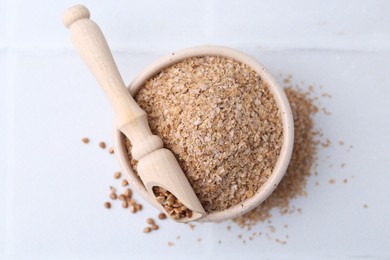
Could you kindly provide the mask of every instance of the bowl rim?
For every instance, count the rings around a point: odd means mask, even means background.
[[[183,49],[162,57],[148,66],[139,73],[127,87],[133,97],[146,81],[158,73],[165,68],[181,61],[192,57],[211,56],[217,56],[226,57],[248,65],[258,73],[268,84],[271,92],[280,110],[283,128],[283,142],[279,157],[271,174],[263,185],[257,191],[254,196],[225,210],[210,213],[201,218],[196,220],[200,222],[218,222],[237,217],[255,208],[269,196],[277,186],[283,177],[287,169],[290,160],[293,147],[294,137],[294,129],[293,118],[290,105],[283,89],[265,67],[252,57],[242,52],[231,48],[220,46],[204,45]],[[147,192],[141,181],[135,174],[131,166],[124,140],[124,136],[118,129],[115,122],[113,134],[115,155],[132,189],[136,190],[140,196],[155,207],[159,208],[158,204]]]

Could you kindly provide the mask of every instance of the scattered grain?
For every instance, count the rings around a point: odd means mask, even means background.
[[[105,208],[110,209],[111,207],[111,203],[109,202],[105,202],[104,205]]]
[[[275,226],[271,225],[269,226],[268,227],[271,233],[275,233],[276,231],[276,230]]]
[[[131,199],[132,198],[132,194],[133,194],[131,189],[127,188],[124,193],[124,195],[125,195],[127,199]]]
[[[163,220],[167,218],[166,214],[163,213],[159,213],[158,218],[161,220]]]
[[[145,233],[150,233],[151,232],[151,228],[149,227],[145,227],[143,231]]]
[[[106,143],[104,142],[99,142],[99,147],[103,149],[107,148],[106,147]]]
[[[123,209],[124,208],[128,208],[129,206],[128,202],[126,201],[125,200],[122,204]]]
[[[81,139],[83,143],[88,144],[90,142],[89,138],[85,137]]]
[[[174,243],[169,241],[168,244],[168,246],[174,246]]]
[[[152,230],[158,230],[159,228],[159,226],[155,224],[152,224],[151,227]]]
[[[334,179],[330,179],[329,182],[331,184],[335,184],[336,182],[336,180]]]
[[[112,200],[116,200],[117,198],[117,194],[113,192],[112,193],[111,192],[109,196]]]
[[[323,113],[326,115],[331,115],[333,114],[326,109],[327,108],[322,108]]]
[[[364,208],[368,208],[368,205],[366,204],[363,205]]]
[[[132,206],[135,206],[137,204],[135,200],[132,198],[129,200],[129,204]]]
[[[283,240],[277,238],[276,240],[275,238],[275,242],[276,242],[282,245],[285,245],[287,242]]]
[[[132,213],[136,213],[137,211],[136,206],[134,205],[130,205],[130,210]]]
[[[112,147],[109,148],[109,153],[112,154],[114,154],[114,148]]]
[[[152,218],[148,218],[146,221],[148,225],[149,224],[151,225],[155,224],[155,222]]]
[[[121,172],[117,171],[118,172],[115,172],[113,176],[115,179],[119,179],[121,176]]]
[[[328,139],[326,139],[325,143],[320,144],[325,148],[329,147],[331,145],[331,141]]]
[[[332,95],[328,93],[322,93],[321,96],[324,97],[332,98]]]
[[[128,186],[128,181],[124,179],[122,182],[122,185],[123,187]]]
[[[143,208],[142,204],[136,204],[135,206],[137,211],[141,211]]]

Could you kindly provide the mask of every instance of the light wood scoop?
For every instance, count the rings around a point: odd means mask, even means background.
[[[139,107],[126,88],[105,38],[97,24],[90,19],[90,14],[88,9],[80,4],[72,7],[66,11],[63,17],[63,21],[66,27],[70,29],[72,41],[77,51],[89,68],[92,73],[100,84],[114,109],[118,120],[118,129],[126,135],[130,140],[132,144],[132,155],[138,162],[137,170],[140,177],[149,193],[154,197],[153,187],[159,186],[169,191],[189,209],[193,211],[192,217],[183,218],[176,221],[183,222],[187,222],[200,218],[206,214],[200,202],[178,163],[173,153],[167,149],[163,148],[163,143],[160,137],[153,135],[149,127],[146,113]],[[166,211],[161,205],[161,211]]]

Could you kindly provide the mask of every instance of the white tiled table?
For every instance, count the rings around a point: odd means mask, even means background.
[[[0,259],[149,259],[153,258],[188,259],[251,259],[386,258],[390,258],[390,151],[390,2],[376,0],[334,1],[224,1],[220,0],[158,1],[83,1],[105,33],[124,78],[127,83],[145,66],[160,56],[182,48],[203,44],[220,44],[240,49],[256,57],[275,74],[293,75],[296,82],[314,83],[317,91],[319,84],[334,97],[322,101],[333,116],[318,115],[317,124],[335,144],[331,148],[320,151],[319,176],[310,178],[308,186],[309,198],[299,198],[294,203],[304,213],[281,217],[275,212],[272,221],[276,228],[288,223],[289,229],[278,228],[273,238],[289,236],[288,243],[282,246],[262,236],[243,244],[236,236],[241,233],[246,239],[252,234],[234,227],[229,233],[225,224],[198,224],[193,232],[186,226],[166,221],[159,232],[148,235],[142,233],[144,219],[158,212],[147,206],[141,214],[131,216],[117,205],[109,212],[101,206],[107,197],[108,185],[113,184],[112,173],[119,168],[114,159],[98,148],[96,143],[102,139],[110,141],[113,115],[108,103],[92,77],[71,46],[68,32],[60,22],[61,13],[75,2],[69,1],[44,1],[0,0]],[[336,144],[339,139],[355,146],[350,152]],[[80,137],[89,136],[93,143],[87,146],[81,143]],[[254,231],[267,232],[267,223],[256,227]],[[356,177],[344,186],[340,181],[352,175]],[[335,185],[326,184],[331,177],[338,181]],[[168,247],[166,241],[173,241],[176,246]],[[338,167],[342,162],[346,162],[345,168]],[[322,184],[318,187],[313,184],[316,180]]]

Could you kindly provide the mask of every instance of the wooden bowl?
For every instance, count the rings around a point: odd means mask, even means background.
[[[269,84],[270,90],[280,109],[283,128],[283,143],[279,157],[275,165],[272,173],[265,183],[261,186],[254,196],[242,202],[223,211],[213,212],[197,220],[201,222],[218,222],[237,217],[251,210],[256,207],[266,199],[273,191],[279,183],[284,175],[290,160],[293,147],[294,135],[294,127],[292,114],[290,106],[284,91],[265,67],[249,56],[236,50],[230,48],[217,46],[200,46],[181,50],[161,58],[143,70],[133,81],[128,87],[133,97],[149,78],[151,78],[165,68],[181,61],[192,57],[211,56],[220,56],[232,59],[248,65],[254,70]],[[157,208],[159,207],[155,199],[149,195],[140,179],[137,176],[132,169],[126,147],[124,135],[114,126],[114,142],[115,154],[130,185],[135,190],[148,202]]]

